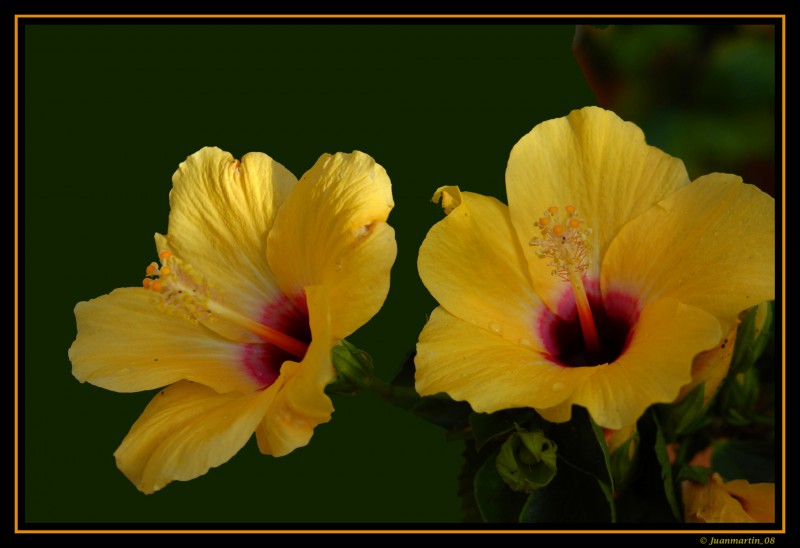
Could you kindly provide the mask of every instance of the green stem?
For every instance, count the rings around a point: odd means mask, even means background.
[[[371,390],[383,398],[392,399],[400,398],[405,399],[421,399],[420,395],[411,387],[402,387],[389,384],[376,377],[373,376],[365,387]]]

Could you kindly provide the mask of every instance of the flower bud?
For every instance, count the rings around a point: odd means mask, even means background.
[[[557,469],[557,445],[546,437],[541,430],[532,432],[519,431],[512,434],[504,443],[496,460],[496,465],[498,472],[506,484],[514,491],[521,491],[529,494],[536,490],[545,486],[555,477]]]
[[[332,361],[338,375],[338,379],[326,387],[329,393],[353,393],[360,389],[368,388],[372,383],[374,376],[374,366],[371,358],[367,353],[360,350],[345,340],[342,340],[340,344],[331,349]]]

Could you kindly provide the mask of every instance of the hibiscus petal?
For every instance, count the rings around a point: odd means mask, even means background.
[[[498,335],[455,317],[440,306],[434,310],[420,335],[415,359],[416,371],[416,389],[422,396],[444,392],[456,400],[469,402],[475,411],[490,413],[504,409],[520,407],[545,408],[556,406],[569,398],[576,385],[593,377],[598,369],[589,367],[577,368],[564,367],[554,363],[541,353],[532,348],[513,343]]]
[[[771,483],[750,484],[744,480],[725,482],[715,472],[706,485],[684,480],[681,485],[685,519],[689,523],[775,523],[775,486]]]
[[[297,448],[308,444],[317,425],[330,420],[333,408],[330,398],[325,393],[325,388],[336,376],[331,360],[330,350],[333,344],[331,332],[331,317],[327,289],[323,286],[306,287],[306,294],[312,338],[309,348],[301,363],[290,361],[284,362],[279,379],[270,389],[274,389],[276,394],[256,431],[259,448],[263,453],[282,457]]]
[[[389,274],[397,252],[393,229],[385,223],[393,204],[390,181],[384,169],[366,154],[357,151],[350,154],[323,155],[301,179],[279,211],[268,240],[268,261],[283,292],[290,296],[302,296],[305,286],[324,285],[329,290],[333,336],[343,339],[368,321],[381,307],[389,291]]]
[[[543,345],[535,334],[534,320],[544,306],[533,290],[526,273],[525,259],[519,248],[510,219],[507,206],[493,198],[461,191],[456,186],[439,188],[433,198],[437,202],[440,197],[448,215],[431,228],[421,246],[418,261],[418,267],[421,278],[432,295],[448,312],[472,324],[499,334],[510,341],[542,349]]]
[[[541,123],[519,141],[511,151],[506,173],[506,185],[511,217],[521,245],[527,258],[535,289],[553,311],[557,311],[557,301],[561,281],[550,274],[552,268],[535,254],[536,248],[529,246],[530,238],[540,235],[534,224],[548,207],[555,206],[562,209],[569,204],[575,205],[578,213],[592,230],[589,279],[597,279],[602,258],[610,242],[624,224],[690,181],[682,161],[646,144],[642,131],[634,124],[621,120],[615,113],[595,107],[572,111],[568,116]]]
[[[743,510],[757,523],[774,523],[776,518],[775,513],[776,499],[774,483],[756,483],[752,484],[745,480],[732,480],[724,484],[724,488],[741,504]]]
[[[719,319],[725,332],[733,328],[741,311],[775,297],[775,200],[752,185],[743,184],[738,176],[723,174],[712,174],[700,178],[650,209],[622,229],[611,245],[602,266],[601,290],[605,293],[618,288],[638,295],[642,303],[661,297],[671,297],[708,311]]]
[[[165,388],[152,399],[114,454],[119,468],[143,493],[153,493],[174,480],[186,481],[204,474],[210,469],[226,462],[246,444],[274,395],[273,389],[244,395],[236,393],[221,394],[196,383],[183,381]]]
[[[170,212],[168,230],[169,250],[209,280],[217,292],[221,293],[229,307],[258,322],[264,303],[278,297],[277,286],[266,262],[266,236],[274,221],[276,212],[296,183],[295,177],[283,166],[262,153],[250,153],[243,156],[241,162],[220,149],[207,147],[188,157],[173,176],[173,188],[170,194]]]
[[[157,295],[142,288],[121,288],[101,297],[77,304],[75,308],[78,330],[78,334],[69,351],[73,374],[78,380],[119,392],[131,392],[159,388],[183,379],[192,380],[207,386],[218,392],[249,392],[258,387],[254,380],[242,370],[240,356],[241,348],[197,323],[160,310]]]
[[[627,348],[613,363],[592,367],[597,373],[589,380],[581,378],[569,400],[586,408],[596,423],[605,428],[618,429],[628,426],[637,420],[649,406],[655,403],[668,403],[675,400],[682,386],[690,382],[693,359],[697,354],[714,346],[721,338],[722,332],[716,319],[703,310],[682,304],[673,299],[662,299],[648,304],[642,311]]]

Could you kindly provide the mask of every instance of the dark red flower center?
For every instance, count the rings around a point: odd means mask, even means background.
[[[593,351],[588,348],[584,340],[572,289],[566,286],[558,305],[558,315],[547,309],[538,319],[537,328],[552,361],[562,366],[573,367],[594,366],[613,362],[623,353],[629,344],[639,317],[638,299],[633,295],[619,291],[609,291],[604,298],[600,295],[597,282],[586,284],[586,292],[602,348],[598,351]]]
[[[307,345],[311,343],[311,335],[305,294],[291,299],[283,295],[278,299],[268,304],[263,311],[260,323]],[[300,362],[304,356],[297,356],[271,343],[265,342],[244,345],[242,357],[246,372],[262,387],[268,387],[278,378],[282,364],[288,360]]]

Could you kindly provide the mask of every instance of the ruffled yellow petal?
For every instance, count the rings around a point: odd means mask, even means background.
[[[300,363],[289,361],[283,363],[280,377],[270,389],[274,388],[276,395],[256,431],[259,448],[263,453],[282,457],[297,448],[307,445],[311,438],[315,427],[330,420],[333,409],[330,399],[324,392],[325,388],[336,376],[329,353],[334,341],[331,332],[331,319],[327,288],[323,286],[306,287],[306,294],[312,338],[308,351]]]
[[[381,307],[388,293],[390,271],[397,253],[393,229],[385,222],[394,204],[391,191],[391,183],[384,169],[366,154],[357,151],[350,154],[323,155],[301,179],[281,208],[268,238],[268,252],[269,264],[283,292],[290,296],[301,296],[306,286],[325,285],[329,292],[333,336],[343,339],[369,320]]]
[[[609,248],[602,266],[601,288],[603,292],[619,289],[638,295],[641,303],[658,298],[670,297],[708,311],[719,319],[725,334],[736,325],[738,314],[743,310],[775,297],[775,200],[754,186],[742,183],[740,177],[723,174],[713,174],[702,177],[651,208],[622,229]]]
[[[715,318],[702,310],[682,304],[672,299],[663,299],[649,304],[643,309],[627,348],[613,363],[591,367],[597,372],[588,382],[582,378],[571,396],[570,402],[586,408],[596,423],[604,428],[619,429],[634,423],[651,404],[666,403],[674,401],[681,387],[691,381],[691,370],[694,357],[700,352],[713,346],[720,340],[722,333]]]
[[[568,399],[555,406],[546,408],[539,408],[535,410],[546,420],[555,423],[560,423],[567,422],[571,419],[572,413],[572,401]]]
[[[493,198],[460,191],[457,187],[441,187],[434,195],[434,201],[440,200],[448,215],[431,228],[421,246],[418,259],[418,269],[423,282],[436,300],[450,313],[472,324],[500,335],[512,342],[539,349],[544,347],[534,331],[536,315],[545,307],[536,295],[526,275],[525,259],[520,250],[510,220],[507,206]]]
[[[77,320],[78,334],[69,351],[73,374],[78,380],[119,392],[131,392],[158,388],[185,379],[203,384],[218,392],[248,392],[257,388],[256,382],[241,369],[239,358],[241,348],[201,325],[180,317],[161,312],[157,303],[158,296],[142,288],[123,288],[90,301],[78,303],[74,310]]]
[[[120,470],[144,493],[153,493],[174,480],[186,481],[204,474],[210,469],[226,462],[244,446],[254,431],[275,393],[272,389],[243,395],[238,393],[220,394],[199,384],[183,381],[166,388],[156,395],[133,426],[114,455]]]
[[[737,331],[735,326],[713,349],[699,353],[693,361],[692,370],[692,381],[682,388],[675,403],[680,402],[698,386],[703,383],[704,397],[703,407],[707,406],[720,387],[729,370],[734,350]]]
[[[647,144],[641,130],[633,124],[622,120],[614,113],[594,106],[572,111],[568,116],[541,123],[519,141],[511,151],[506,173],[506,185],[511,217],[521,245],[527,258],[535,289],[553,311],[557,310],[556,299],[561,280],[551,275],[547,262],[538,258],[528,242],[539,233],[534,224],[548,207],[574,205],[592,231],[589,278],[597,279],[602,258],[610,242],[624,224],[690,181],[682,162]]]
[[[745,480],[735,480],[724,483],[724,489],[741,504],[743,510],[757,523],[773,523],[776,521],[775,510],[776,499],[774,483],[758,483],[752,484]]]
[[[775,494],[774,483],[749,484],[746,480],[737,480],[725,483],[715,472],[706,485],[689,481],[681,482],[685,521],[691,523],[775,523]]]
[[[170,212],[167,238],[169,250],[207,278],[229,307],[257,321],[262,313],[263,303],[278,296],[277,286],[266,262],[266,236],[274,221],[276,212],[296,183],[295,177],[281,165],[262,153],[248,153],[239,161],[220,149],[207,147],[188,157],[173,176],[173,188],[170,194]]]
[[[520,407],[545,408],[556,406],[569,398],[575,385],[594,377],[597,368],[571,368],[557,365],[533,348],[513,343],[498,335],[453,316],[441,307],[434,310],[420,335],[415,359],[416,371],[415,388],[422,396],[444,392],[456,400],[468,402],[475,411],[489,413],[504,409]]]

